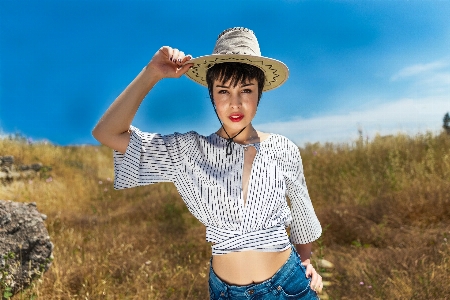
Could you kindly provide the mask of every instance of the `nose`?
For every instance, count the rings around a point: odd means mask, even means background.
[[[234,107],[238,108],[241,107],[242,103],[242,99],[241,98],[240,93],[235,93],[237,94],[232,94],[230,104],[231,107],[236,108]]]

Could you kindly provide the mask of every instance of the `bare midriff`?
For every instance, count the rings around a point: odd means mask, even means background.
[[[271,252],[251,251],[233,252],[222,255],[214,255],[212,261],[212,266],[215,273],[221,280],[230,285],[245,285],[262,282],[270,278],[282,267],[289,257],[291,252],[291,248],[287,249],[287,250],[279,252]]]

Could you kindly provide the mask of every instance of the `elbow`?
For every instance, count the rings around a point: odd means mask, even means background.
[[[96,126],[95,126],[93,130],[91,132],[92,136],[99,142],[102,143],[102,138],[104,135],[98,125]]]
[[[98,141],[99,140],[98,137],[98,132],[97,125],[91,132],[92,136]]]
[[[127,131],[123,133],[119,134],[114,134],[98,125],[91,132],[93,137],[99,142],[103,145],[120,152],[125,153],[129,143],[130,139],[130,135]]]

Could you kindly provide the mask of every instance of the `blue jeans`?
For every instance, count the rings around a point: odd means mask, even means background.
[[[229,285],[221,280],[214,272],[212,266],[212,259],[210,264],[209,285],[210,299],[214,300],[218,299],[223,300],[228,299],[233,300],[246,299],[261,299],[265,300],[278,299],[312,299],[316,300],[319,299],[315,291],[310,288],[310,283],[311,279],[306,277],[305,273],[306,269],[301,263],[301,261],[293,245],[292,250],[288,259],[280,269],[270,278],[260,283],[243,286],[239,286]]]

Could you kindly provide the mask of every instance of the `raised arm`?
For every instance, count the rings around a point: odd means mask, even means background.
[[[129,129],[132,121],[143,99],[159,80],[166,78],[178,78],[184,74],[190,68],[191,64],[182,65],[187,61],[191,59],[190,55],[185,55],[182,51],[166,46],[159,49],[150,61],[138,75],[114,101],[100,119],[92,132],[93,136],[101,143],[124,154],[130,141],[130,134]]]

